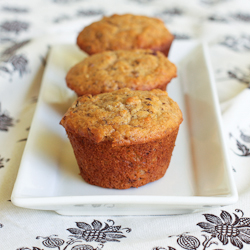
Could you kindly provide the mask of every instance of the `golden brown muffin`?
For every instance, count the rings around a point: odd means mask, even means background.
[[[183,119],[182,113],[177,104],[168,96],[167,92],[157,89],[150,91],[134,91],[127,88],[116,91],[93,96],[89,95],[82,96],[77,99],[65,114],[60,123],[65,128],[72,146],[80,169],[80,173],[84,180],[91,184],[107,188],[126,189],[132,187],[138,187],[159,179],[163,177],[169,165],[178,131],[180,125]]]
[[[151,49],[155,51],[161,51],[167,56],[174,37],[167,29],[162,21],[156,18],[129,14],[119,15],[116,14],[108,17],[104,17],[99,21],[93,23],[83,29],[79,34],[77,38],[77,43],[80,48],[81,49],[90,55],[93,54],[108,50],[133,49],[139,48],[146,49]]]
[[[68,87],[75,91],[78,96],[89,94],[95,95],[101,93],[109,92],[126,87],[135,90],[151,90],[157,88],[165,90],[167,85],[176,75],[177,70],[175,65],[169,61],[167,57],[160,52],[154,52],[151,50],[135,49],[137,50],[129,50],[107,51],[90,56],[86,58],[81,62],[72,67],[69,71],[66,77],[66,82]]]

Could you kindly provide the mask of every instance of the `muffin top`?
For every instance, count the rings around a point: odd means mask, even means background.
[[[165,91],[157,89],[150,91],[135,91],[125,88],[113,92],[105,93],[93,96],[89,95],[82,96],[77,99],[68,110],[62,119],[60,123],[68,132],[74,133],[78,136],[87,138],[95,143],[99,143],[103,141],[112,141],[112,146],[124,145],[128,145],[148,142],[159,139],[166,136],[174,130],[178,128],[182,121],[182,113],[177,103],[172,100]]]
[[[66,78],[67,86],[76,92],[78,96],[89,94],[96,95],[96,94],[108,92],[120,89],[125,87],[136,90],[150,90],[155,88],[159,88],[171,81],[172,78],[176,77],[176,66],[172,63],[160,52],[153,52],[152,50],[137,49],[133,50],[129,50],[107,51],[90,56],[86,58],[81,62],[72,67],[67,74]]]
[[[174,37],[167,29],[162,21],[156,18],[151,17],[134,15],[130,14],[118,15],[116,14],[108,17],[104,17],[99,21],[95,22],[84,28],[79,34],[77,38],[77,43],[79,47],[87,53],[90,54],[98,53],[107,50],[115,50],[124,49],[143,48],[160,49],[171,43]]]

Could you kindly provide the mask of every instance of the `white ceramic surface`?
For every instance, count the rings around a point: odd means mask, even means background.
[[[80,51],[73,44],[53,46],[51,50],[45,71],[37,106],[24,152],[16,182],[12,194],[12,202],[17,206],[34,209],[47,210],[53,210],[62,215],[137,215],[176,214],[194,212],[214,206],[221,206],[231,204],[237,201],[238,196],[233,179],[223,135],[219,104],[217,98],[207,46],[196,41],[174,41],[169,59],[178,66],[178,77],[168,85],[169,96],[178,103],[183,113],[184,120],[181,125],[170,165],[165,175],[162,179],[139,188],[133,188],[125,190],[116,190],[101,188],[87,184],[79,175],[78,167],[70,144],[68,140],[64,128],[58,124],[63,115],[76,97],[74,93],[66,87],[65,76],[68,69],[87,55]]]

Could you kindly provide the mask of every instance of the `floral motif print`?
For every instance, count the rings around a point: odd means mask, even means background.
[[[228,21],[228,19],[222,15],[214,14],[211,15],[207,17],[209,18],[206,18],[210,21],[223,23],[227,23]]]
[[[175,248],[171,247],[163,248],[165,247],[155,247],[151,250],[177,250]]]
[[[4,167],[3,160],[4,160],[4,158],[1,158],[1,156],[0,156],[0,168],[3,168]],[[0,224],[1,225],[1,224]],[[1,227],[1,226],[0,226]]]
[[[240,137],[244,142],[249,143],[250,143],[250,135],[247,135],[246,132],[240,129]]]
[[[8,113],[4,112],[1,112],[1,102],[0,104],[0,131],[8,131],[8,128],[14,125],[13,122],[13,118],[10,117]]]
[[[156,17],[161,19],[162,20],[166,23],[169,23],[173,21],[173,18],[182,16],[183,14],[184,16],[184,11],[182,9],[174,7],[175,8],[168,8],[161,11],[155,14]]]
[[[61,3],[66,4],[75,2],[84,1],[82,0],[51,0],[55,3]]]
[[[105,243],[110,241],[115,242],[120,242],[120,238],[126,238],[122,231],[128,232],[127,233],[131,232],[131,228],[121,228],[121,226],[115,226],[115,222],[112,220],[107,220],[108,223],[105,222],[104,224],[97,220],[94,220],[91,225],[85,222],[76,222],[77,228],[71,228],[67,229],[71,234],[68,241],[61,239],[56,235],[46,236],[47,237],[41,236],[37,236],[36,239],[42,239],[42,244],[47,248],[56,248],[59,250],[65,250],[71,247],[71,250],[99,250],[103,248]],[[87,244],[78,244],[83,241],[90,242],[94,241],[99,243],[97,248]],[[16,250],[31,250],[31,248],[23,247]],[[33,247],[32,250],[44,250],[37,247]]]
[[[30,11],[26,8],[13,7],[7,6],[3,6],[2,10],[6,12],[19,13],[26,13]]]
[[[250,141],[250,136],[245,134],[244,134],[242,130],[240,130],[240,138],[243,142],[241,142],[239,141],[241,140],[236,139],[231,132],[230,134],[229,132],[229,138],[233,140],[233,143],[236,143],[237,149],[240,153],[237,153],[236,150],[233,150],[234,153],[239,156],[250,156],[250,148],[248,147],[243,143],[244,142],[247,143],[249,143]]]
[[[182,236],[181,234],[177,240],[177,242],[182,248],[190,250],[189,249],[195,250],[200,246],[200,242],[196,237],[192,236],[188,236],[184,234],[182,234]]]
[[[213,5],[223,2],[228,1],[226,0],[200,0],[200,1],[202,4],[211,5],[209,6]]]
[[[4,50],[3,51],[0,56],[1,56],[0,67],[0,75],[3,75],[8,74],[10,77],[13,73],[18,72],[19,72],[20,77],[21,76],[29,70],[27,70],[28,66],[28,60],[25,54],[16,54],[17,50],[29,43],[29,40],[25,40],[25,41],[20,42],[13,45]]]
[[[26,73],[28,61],[26,57],[27,56],[25,56],[21,54],[22,55],[15,55],[11,57],[8,61],[9,64],[10,62],[13,68],[13,71],[18,71],[21,77],[25,71]]]
[[[69,16],[64,14],[60,16],[55,18],[53,21],[55,23],[61,23],[61,22],[70,20],[72,18]]]
[[[25,73],[27,72],[28,60],[26,56],[22,54],[18,54],[20,55],[14,55],[9,58],[5,62],[4,61],[2,66],[0,66],[0,74],[1,72],[1,71],[10,75],[11,75],[15,72],[19,72],[20,77],[21,76]]]
[[[161,12],[162,15],[177,16],[181,16],[183,14],[183,10],[182,10],[178,8],[169,8],[171,9],[166,9]]]
[[[9,161],[11,159],[4,159],[4,158],[3,156],[2,158],[0,154],[0,169],[4,167],[4,163]],[[0,227],[1,229],[1,225],[0,223]]]
[[[230,242],[232,245],[241,249],[243,248],[243,243],[250,244],[250,218],[242,217],[240,218],[234,213],[235,218],[233,222],[232,216],[228,212],[223,210],[220,215],[220,217],[212,214],[204,214],[205,218],[206,218],[207,222],[201,222],[196,225],[200,226],[203,230],[202,231],[210,234],[210,238],[206,238],[206,239],[203,243],[204,249],[206,249],[211,240],[217,238],[224,246]],[[239,211],[241,210],[236,210]],[[242,215],[243,216],[243,212]]]
[[[88,9],[90,10],[80,10],[77,12],[77,16],[80,17],[88,17],[93,16],[104,15],[104,12],[102,10],[96,9],[97,10],[93,9]]]
[[[18,248],[17,250],[31,250],[30,248],[24,247],[20,247],[22,248]],[[42,250],[36,247],[33,247],[32,250],[33,250]]]
[[[236,66],[231,66],[224,69],[222,68],[217,70],[216,75],[217,73],[217,81],[224,81],[233,80],[238,83],[246,85],[246,87],[250,88],[250,68],[248,64],[247,66],[240,68]]]
[[[249,87],[250,85],[250,71],[248,68],[248,72],[244,72],[243,70],[236,67],[234,69],[230,70],[227,71],[228,75],[230,78],[238,80],[240,83],[247,84]]]
[[[132,230],[127,228],[121,229],[121,226],[114,226],[114,222],[113,220],[109,220],[107,221],[112,223],[112,226],[105,222],[104,225],[99,221],[98,220],[94,220],[90,225],[84,222],[76,222],[76,224],[78,228],[72,228],[66,229],[71,232],[70,233],[74,234],[70,236],[77,238],[78,239],[82,239],[88,242],[94,241],[98,242],[105,243],[109,241],[114,241],[119,242],[120,240],[119,239],[126,237],[123,233],[122,230],[126,230],[126,232],[130,232]]]
[[[57,238],[52,237],[52,236],[46,237],[39,236],[35,238],[38,239],[43,238],[44,240],[43,239],[42,243],[45,247],[52,248],[60,248],[60,245],[61,247],[64,243],[64,240]],[[58,235],[53,235],[53,236],[57,236]]]
[[[177,241],[178,245],[182,247],[183,249],[190,250],[197,250],[199,248],[200,244],[200,243],[199,239],[194,236],[190,235],[185,235],[189,232],[187,232],[180,235],[172,235],[168,237],[170,238],[175,236],[178,237]],[[171,250],[175,248],[168,247],[172,249]],[[152,250],[156,250],[158,249],[154,249]],[[159,249],[161,249],[160,247]],[[165,249],[164,247],[163,249]]]
[[[135,2],[141,4],[145,4],[153,2],[155,0],[131,0],[129,1]]]
[[[209,18],[206,18],[210,21],[219,22],[229,23],[230,22],[234,22],[234,21],[247,23],[250,22],[250,13],[246,13],[236,12],[237,13],[230,14],[224,15],[226,14],[213,14],[207,17]]]
[[[0,29],[6,32],[12,32],[16,34],[17,34],[22,31],[26,31],[29,27],[29,23],[20,21],[7,21],[3,22],[0,26]]]
[[[210,234],[210,236],[204,235],[205,239],[202,243],[198,238],[192,235],[186,235],[189,233],[187,232],[180,235],[172,235],[167,237],[170,238],[175,236],[179,238],[177,238],[177,243],[182,249],[191,250],[196,250],[200,249],[205,250],[209,248],[212,244],[219,245],[220,241],[224,246],[230,243],[238,249],[242,249],[244,246],[244,244],[250,244],[250,218],[244,216],[243,210],[236,209],[236,213],[241,213],[240,217],[234,213],[234,221],[230,214],[226,211],[222,210],[220,217],[213,214],[203,214],[208,222],[200,222],[196,224],[204,230],[201,231]],[[165,247],[156,246],[151,250],[177,250],[174,248],[169,246],[165,248]],[[220,247],[218,250],[222,250]]]
[[[103,11],[99,9],[80,9],[82,10],[78,10],[74,15],[62,14],[59,16],[53,19],[53,22],[56,23],[60,23],[66,21],[72,20],[76,18],[83,17],[85,18],[93,16],[100,16],[104,15],[104,11]]]
[[[7,57],[5,56],[9,57],[15,54],[16,51],[25,45],[29,43],[29,40],[26,40],[18,43],[16,43],[13,45],[4,50],[1,54],[1,57]]]
[[[250,36],[246,35],[242,35],[239,37],[228,35],[229,36],[225,36],[224,39],[220,44],[227,47],[228,48],[237,52],[241,52],[250,51]]]
[[[241,151],[241,154],[234,153],[240,156],[250,156],[250,149],[245,145],[241,143],[237,140],[236,141],[238,149]]]
[[[174,36],[176,40],[187,40],[191,38],[188,34],[181,34],[173,33]]]
[[[47,237],[37,236],[36,239],[40,239],[40,238],[44,239],[42,242],[43,245],[47,248],[56,248],[59,250],[63,247],[63,250],[65,250],[70,246],[77,242],[80,242],[80,240],[75,240],[71,238],[69,241],[65,242],[63,239],[57,238],[57,235],[52,235]],[[103,244],[99,244],[100,246],[101,247],[94,248],[93,246],[86,244],[77,244],[72,247],[71,250],[100,250],[103,246]],[[31,250],[30,248],[23,247],[18,249],[16,250]],[[37,247],[33,247],[32,250],[42,250],[44,250]],[[66,243],[65,245],[63,244]]]
[[[236,21],[246,22],[250,22],[250,13],[239,13],[241,12],[237,13],[231,15],[233,19],[238,20]]]

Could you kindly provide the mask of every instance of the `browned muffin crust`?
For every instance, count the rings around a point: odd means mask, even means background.
[[[80,97],[76,100],[72,106],[66,113],[61,121],[66,130],[97,143],[104,141],[111,141],[113,146],[122,145],[128,145],[149,142],[163,137],[175,128],[179,126],[182,121],[182,113],[177,103],[172,100],[165,91],[157,89],[150,91],[134,91],[127,88],[116,91],[93,96],[89,95]]]
[[[79,137],[69,131],[68,136],[73,147],[82,178],[90,184],[106,188],[125,189],[133,187],[139,187],[162,178],[165,174],[170,162],[178,131],[178,127],[169,132],[165,137],[146,143],[137,144],[113,147],[112,142],[106,141],[95,143],[84,137]]]
[[[182,114],[177,104],[168,96],[167,92],[157,89],[150,91],[134,91],[127,88],[116,91],[93,96],[89,95],[79,97],[61,120],[61,124],[65,128],[74,151],[81,175],[86,182],[100,187],[122,189],[141,186],[159,179],[163,177],[169,165],[180,125],[182,121]]]
[[[129,50],[107,51],[90,56],[86,58],[81,62],[72,67],[67,74],[66,79],[67,86],[76,92],[78,96],[89,94],[95,95],[101,93],[109,92],[126,87],[135,90],[151,90],[157,88],[165,90],[167,85],[173,78],[177,76],[177,70],[175,65],[171,62],[160,52],[154,52],[151,50],[135,49],[137,50]]]
[[[119,15],[116,14],[108,17],[104,17],[99,21],[93,23],[83,29],[79,34],[77,38],[77,44],[81,49],[90,55],[93,54],[108,50],[131,49],[140,48],[147,49],[151,49],[155,51],[161,51],[167,56],[174,37],[167,29],[162,21],[156,18],[129,14]]]

